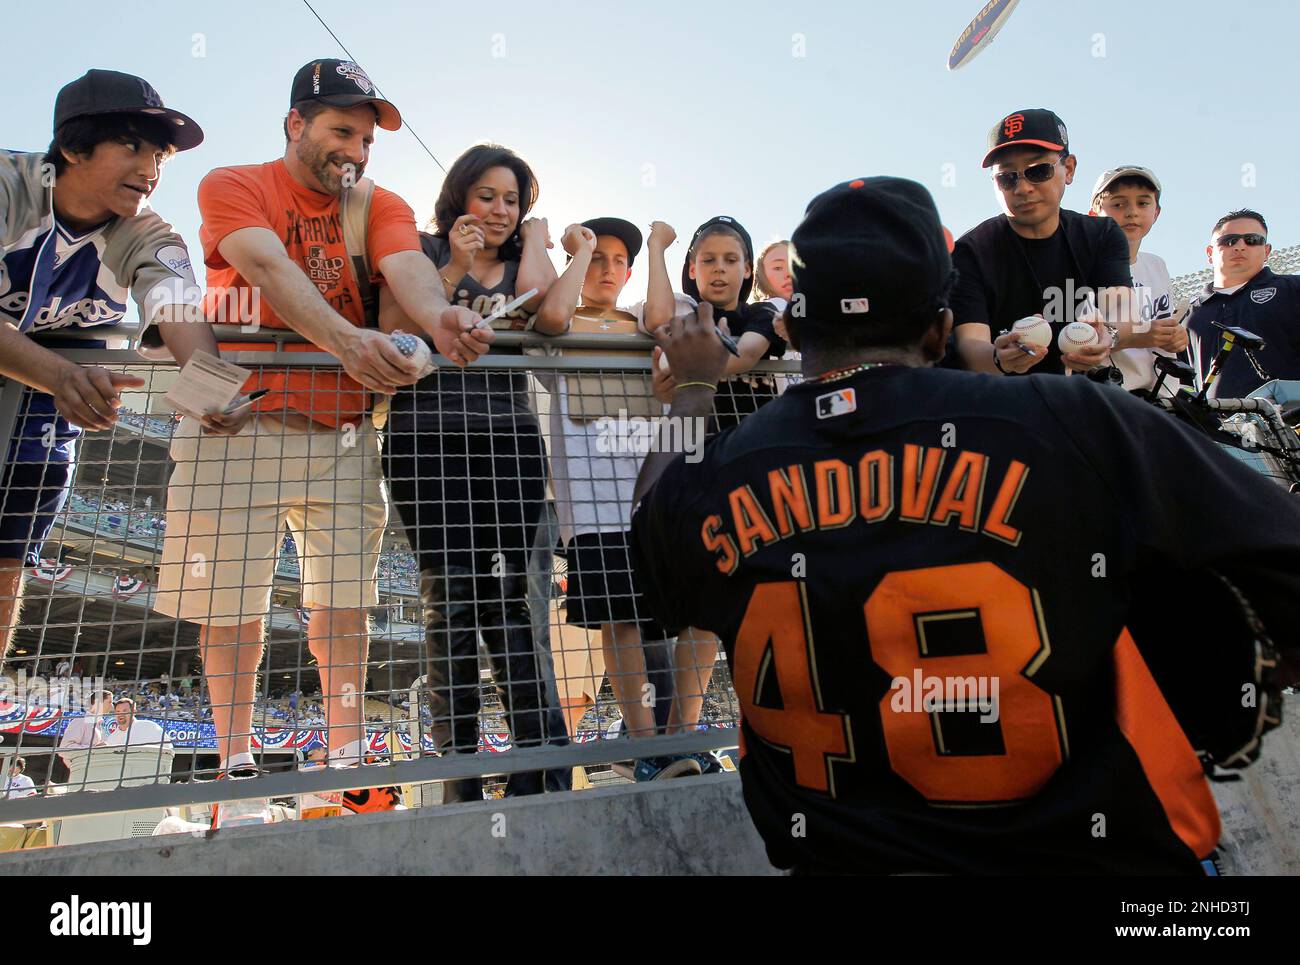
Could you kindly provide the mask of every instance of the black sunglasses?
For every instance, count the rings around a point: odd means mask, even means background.
[[[1052,179],[1055,174],[1055,168],[1063,159],[1058,158],[1057,161],[1036,163],[1025,168],[1023,172],[1011,171],[996,173],[993,178],[998,187],[1004,191],[1010,191],[1014,190],[1022,176],[1030,183],[1043,183]]]
[[[1220,235],[1215,241],[1219,248],[1231,248],[1239,241],[1244,241],[1247,246],[1254,247],[1266,244],[1267,240],[1265,235],[1258,233],[1247,233],[1242,234],[1234,233]]]

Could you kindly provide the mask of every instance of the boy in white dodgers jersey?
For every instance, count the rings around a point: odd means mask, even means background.
[[[164,343],[182,366],[196,349],[219,354],[209,327],[184,324],[184,306],[196,304],[200,296],[183,239],[147,205],[165,162],[177,152],[197,147],[203,140],[202,129],[188,116],[165,107],[157,91],[141,77],[94,68],[61,89],[55,101],[53,140],[46,152],[0,151],[0,374],[27,386],[7,447],[0,486],[0,660],[9,647],[24,566],[38,563],[41,546],[67,496],[74,473],[76,440],[83,429],[106,430],[116,421],[121,389],[143,386],[142,380],[96,366],[75,364],[40,344],[41,336],[61,328],[116,327],[126,315],[128,292],[134,296],[143,326],[157,324]],[[246,415],[205,417],[209,432],[237,433]]]

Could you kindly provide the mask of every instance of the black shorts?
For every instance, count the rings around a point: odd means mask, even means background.
[[[641,627],[643,640],[665,639],[664,629],[650,615],[646,600],[633,586],[627,534],[623,532],[602,532],[576,535],[564,551],[569,563],[567,590],[567,623],[587,629],[598,629],[602,624],[613,623],[637,624]]]

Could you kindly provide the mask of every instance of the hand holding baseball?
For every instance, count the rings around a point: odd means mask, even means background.
[[[1059,343],[1062,351],[1062,361],[1066,368],[1078,372],[1087,372],[1105,363],[1109,356],[1111,340],[1109,332],[1102,324],[1099,315],[1092,314],[1093,321],[1082,320],[1072,323],[1062,330]],[[1091,344],[1084,343],[1082,338],[1073,333],[1084,331],[1084,326],[1091,328],[1094,334]],[[1076,346],[1070,351],[1066,350],[1072,344]]]
[[[701,382],[716,384],[724,372],[730,355],[718,336],[713,319],[713,306],[706,301],[701,303],[694,311],[676,317],[653,331],[653,337],[668,359],[672,374],[678,384]]]
[[[1016,332],[1006,332],[995,339],[993,346],[1003,372],[1024,373],[1043,360],[1047,353],[1045,349],[1035,349],[1037,355],[1032,355],[1021,348],[1022,336]]]

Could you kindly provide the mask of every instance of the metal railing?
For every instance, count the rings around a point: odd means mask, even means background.
[[[43,769],[36,796],[0,800],[0,822],[24,822],[496,775],[507,777],[734,748],[738,707],[716,645],[694,668],[700,692],[678,691],[676,733],[664,733],[665,683],[684,680],[682,655],[710,649],[702,635],[690,649],[678,637],[676,666],[649,637],[603,645],[599,623],[648,626],[625,563],[606,568],[602,547],[555,563],[556,533],[620,532],[641,452],[627,429],[655,416],[656,404],[647,402],[650,338],[596,334],[553,337],[501,331],[493,353],[462,371],[435,357],[436,370],[388,414],[383,453],[362,451],[361,492],[385,479],[392,513],[377,535],[374,521],[339,524],[340,496],[325,528],[295,519],[296,541],[309,529],[339,545],[359,533],[369,541],[357,554],[322,554],[319,545],[283,544],[281,520],[269,584],[240,582],[225,589],[265,592],[270,606],[262,613],[213,610],[169,615],[157,610],[168,542],[182,514],[195,527],[197,493],[217,489],[217,521],[249,507],[224,503],[243,484],[225,476],[243,461],[267,468],[258,446],[289,446],[287,423],[259,418],[239,454],[206,457],[232,441],[198,443],[172,419],[164,398],[176,365],[129,350],[60,348],[69,360],[129,371],[147,382],[123,397],[136,416],[80,438],[71,498],[58,512],[38,565],[25,573],[21,615],[4,666],[11,698],[19,676],[28,681],[68,680],[57,708],[12,699],[0,705],[4,761],[25,757],[29,774]],[[355,608],[368,612],[364,665],[333,657],[349,633],[324,636],[331,661],[322,670],[361,684],[348,695],[361,706],[340,725],[340,695],[312,685],[325,677],[313,650],[311,595],[340,591],[295,585],[329,560],[359,554],[364,568],[375,555],[388,576]],[[125,749],[91,749],[111,763],[97,772],[99,792],[86,791],[90,766],[56,781],[59,737],[77,714],[69,683],[98,678],[114,693],[138,698],[137,719],[156,719],[169,742],[136,744],[132,729]],[[236,661],[227,684],[257,673],[251,727],[237,727],[236,714],[250,710],[237,695],[214,701],[223,679],[200,661],[200,623],[263,620],[267,645],[254,671]],[[340,367],[327,353],[286,350],[295,333],[217,328],[222,342],[273,343],[274,351],[225,350],[222,357],[260,373],[334,376]],[[271,773],[245,780],[210,780],[220,748],[209,746],[217,714],[229,721],[225,734],[250,740],[253,754]],[[466,567],[430,567],[428,560],[483,552],[505,558],[503,583],[483,589],[500,575],[473,562],[470,595],[462,600],[430,596],[430,573],[458,573]],[[339,729],[363,735],[362,768],[297,769],[298,757]],[[766,361],[732,385],[733,402],[759,404],[798,369],[795,362]],[[624,675],[645,692],[657,724],[612,740],[609,725],[631,711]],[[0,439],[12,439],[29,395],[12,379],[0,386]],[[513,472],[422,472],[465,459],[479,467],[508,463]],[[476,390],[527,400],[526,408],[484,409]],[[577,583],[586,591],[587,627],[575,626],[568,610]],[[452,480],[468,495],[469,521],[453,519]],[[306,702],[319,703],[329,726],[296,723]],[[242,538],[266,540],[244,512]],[[289,487],[287,455],[276,469],[281,487]],[[475,640],[448,643],[458,626]],[[311,459],[318,433],[313,427],[303,459]],[[69,332],[68,344],[103,335]],[[285,495],[285,506],[321,496]],[[254,566],[217,555],[212,564]],[[474,665],[470,675],[455,668],[457,657]],[[188,593],[183,575],[172,602]],[[418,471],[400,477],[400,459]],[[178,514],[178,493],[192,508]],[[475,747],[460,737],[477,730]],[[337,492],[338,477],[320,482]],[[426,606],[439,614],[428,626]]]

